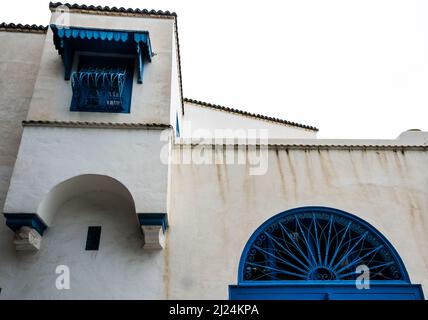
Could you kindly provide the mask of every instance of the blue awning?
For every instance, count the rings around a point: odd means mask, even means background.
[[[51,25],[54,36],[54,44],[59,53],[62,57],[65,69],[65,79],[70,80],[74,54],[77,51],[82,51],[104,53],[134,54],[137,56],[138,70],[138,83],[142,83],[144,64],[145,61],[151,62],[152,52],[149,34],[147,31],[133,31],[111,30],[73,27],[67,27]]]

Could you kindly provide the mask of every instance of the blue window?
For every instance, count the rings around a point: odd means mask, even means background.
[[[64,66],[64,80],[71,80],[71,87],[73,94],[70,111],[112,112],[129,113],[131,100],[134,67],[135,67],[137,83],[143,84],[144,65],[152,61],[153,54],[148,31],[118,30],[111,30],[60,26],[52,24],[51,28],[54,36],[53,40],[55,47],[62,59]],[[77,70],[72,72],[75,58],[80,51],[88,54],[79,57]],[[131,58],[118,58],[126,56]]]
[[[71,74],[71,81],[73,94],[70,111],[108,112],[123,113],[129,113],[132,91],[134,63],[133,59],[126,58],[91,56],[80,56],[77,71]]]
[[[273,217],[260,226],[250,238],[242,253],[238,274],[238,285],[230,287],[230,299],[422,299],[423,294],[420,286],[411,284],[403,263],[396,251],[383,235],[366,222],[350,214],[336,209],[321,207],[304,207],[285,211]],[[357,282],[361,277],[361,267],[367,271],[366,283]],[[357,287],[357,283],[368,285],[368,288]]]

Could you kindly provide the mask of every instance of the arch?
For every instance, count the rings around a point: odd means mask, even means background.
[[[240,261],[238,283],[247,281],[286,280],[354,280],[359,275],[354,271],[358,265],[367,265],[370,270],[371,280],[399,280],[410,282],[408,274],[400,257],[394,248],[380,232],[368,223],[352,214],[336,209],[324,207],[302,207],[285,211],[265,221],[251,236],[245,247]]]
[[[127,199],[132,204],[135,213],[135,203],[132,195],[125,185],[113,178],[105,175],[91,174],[83,174],[68,179],[58,184],[50,190],[40,203],[37,210],[38,215],[48,226],[51,225],[53,219],[60,206],[68,200],[77,196],[91,192],[110,192],[121,196]]]
[[[403,262],[391,243],[374,227],[362,219],[345,211],[326,207],[310,206],[287,210],[272,217],[266,221],[252,234],[244,248],[238,267],[238,286],[231,285],[229,289],[230,299],[329,299],[333,297],[339,299],[424,299],[421,285],[412,285]],[[359,290],[357,283],[366,284],[372,290]],[[361,269],[366,271],[363,279]]]

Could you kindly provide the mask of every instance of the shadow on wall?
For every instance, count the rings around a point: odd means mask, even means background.
[[[104,175],[86,174],[74,177],[64,181],[55,186],[45,197],[40,204],[37,210],[38,215],[47,225],[51,225],[56,213],[64,203],[76,197],[97,193],[104,193],[113,194],[127,200],[128,204],[132,209],[135,215],[135,206],[133,198],[130,192],[122,183],[115,179]]]

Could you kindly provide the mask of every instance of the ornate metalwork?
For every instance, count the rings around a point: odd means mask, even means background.
[[[78,72],[73,73],[71,78],[72,84],[73,96],[72,105],[77,110],[88,111],[120,112],[123,108],[123,103],[126,78],[126,67],[120,67],[102,68],[96,67],[84,67]]]
[[[318,207],[311,207],[305,210],[292,210],[279,215],[268,221],[257,230],[248,243],[241,261],[242,281],[295,280],[355,280],[360,274],[355,271],[359,265],[365,265],[369,268],[371,280],[405,280],[406,275],[402,268],[401,261],[390,245],[374,228],[356,217],[337,210]]]

